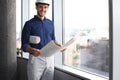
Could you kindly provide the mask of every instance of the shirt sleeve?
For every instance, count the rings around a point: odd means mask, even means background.
[[[55,42],[57,42],[55,36],[54,25],[53,26],[52,36],[52,40]]]
[[[30,46],[29,43],[29,39],[30,35],[31,27],[30,27],[28,22],[26,22],[23,28],[22,33],[22,40],[21,38],[22,42],[22,46],[21,47],[24,52],[27,52],[25,51],[28,46]]]

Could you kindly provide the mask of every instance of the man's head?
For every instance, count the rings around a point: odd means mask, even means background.
[[[47,11],[50,4],[49,0],[36,0],[36,5],[37,15],[41,17],[44,17],[45,16]]]

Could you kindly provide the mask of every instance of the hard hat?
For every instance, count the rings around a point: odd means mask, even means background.
[[[51,3],[50,0],[36,0],[36,4],[39,3],[51,5],[49,4]]]

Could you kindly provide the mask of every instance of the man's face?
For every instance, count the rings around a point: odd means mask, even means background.
[[[37,13],[40,17],[44,17],[45,16],[49,6],[46,4],[37,4],[36,7]]]

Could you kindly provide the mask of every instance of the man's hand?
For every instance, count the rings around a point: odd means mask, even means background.
[[[41,51],[38,49],[33,48],[29,46],[29,47],[26,48],[26,51],[37,57],[38,56],[41,54]]]
[[[62,52],[66,51],[66,49],[68,48],[65,48],[60,51]]]
[[[37,57],[37,55],[38,57],[41,53],[39,49],[34,49],[34,52],[32,54]]]
[[[60,52],[64,52],[67,48],[65,48],[60,51]],[[57,45],[61,47],[62,45],[58,43],[54,43]]]

